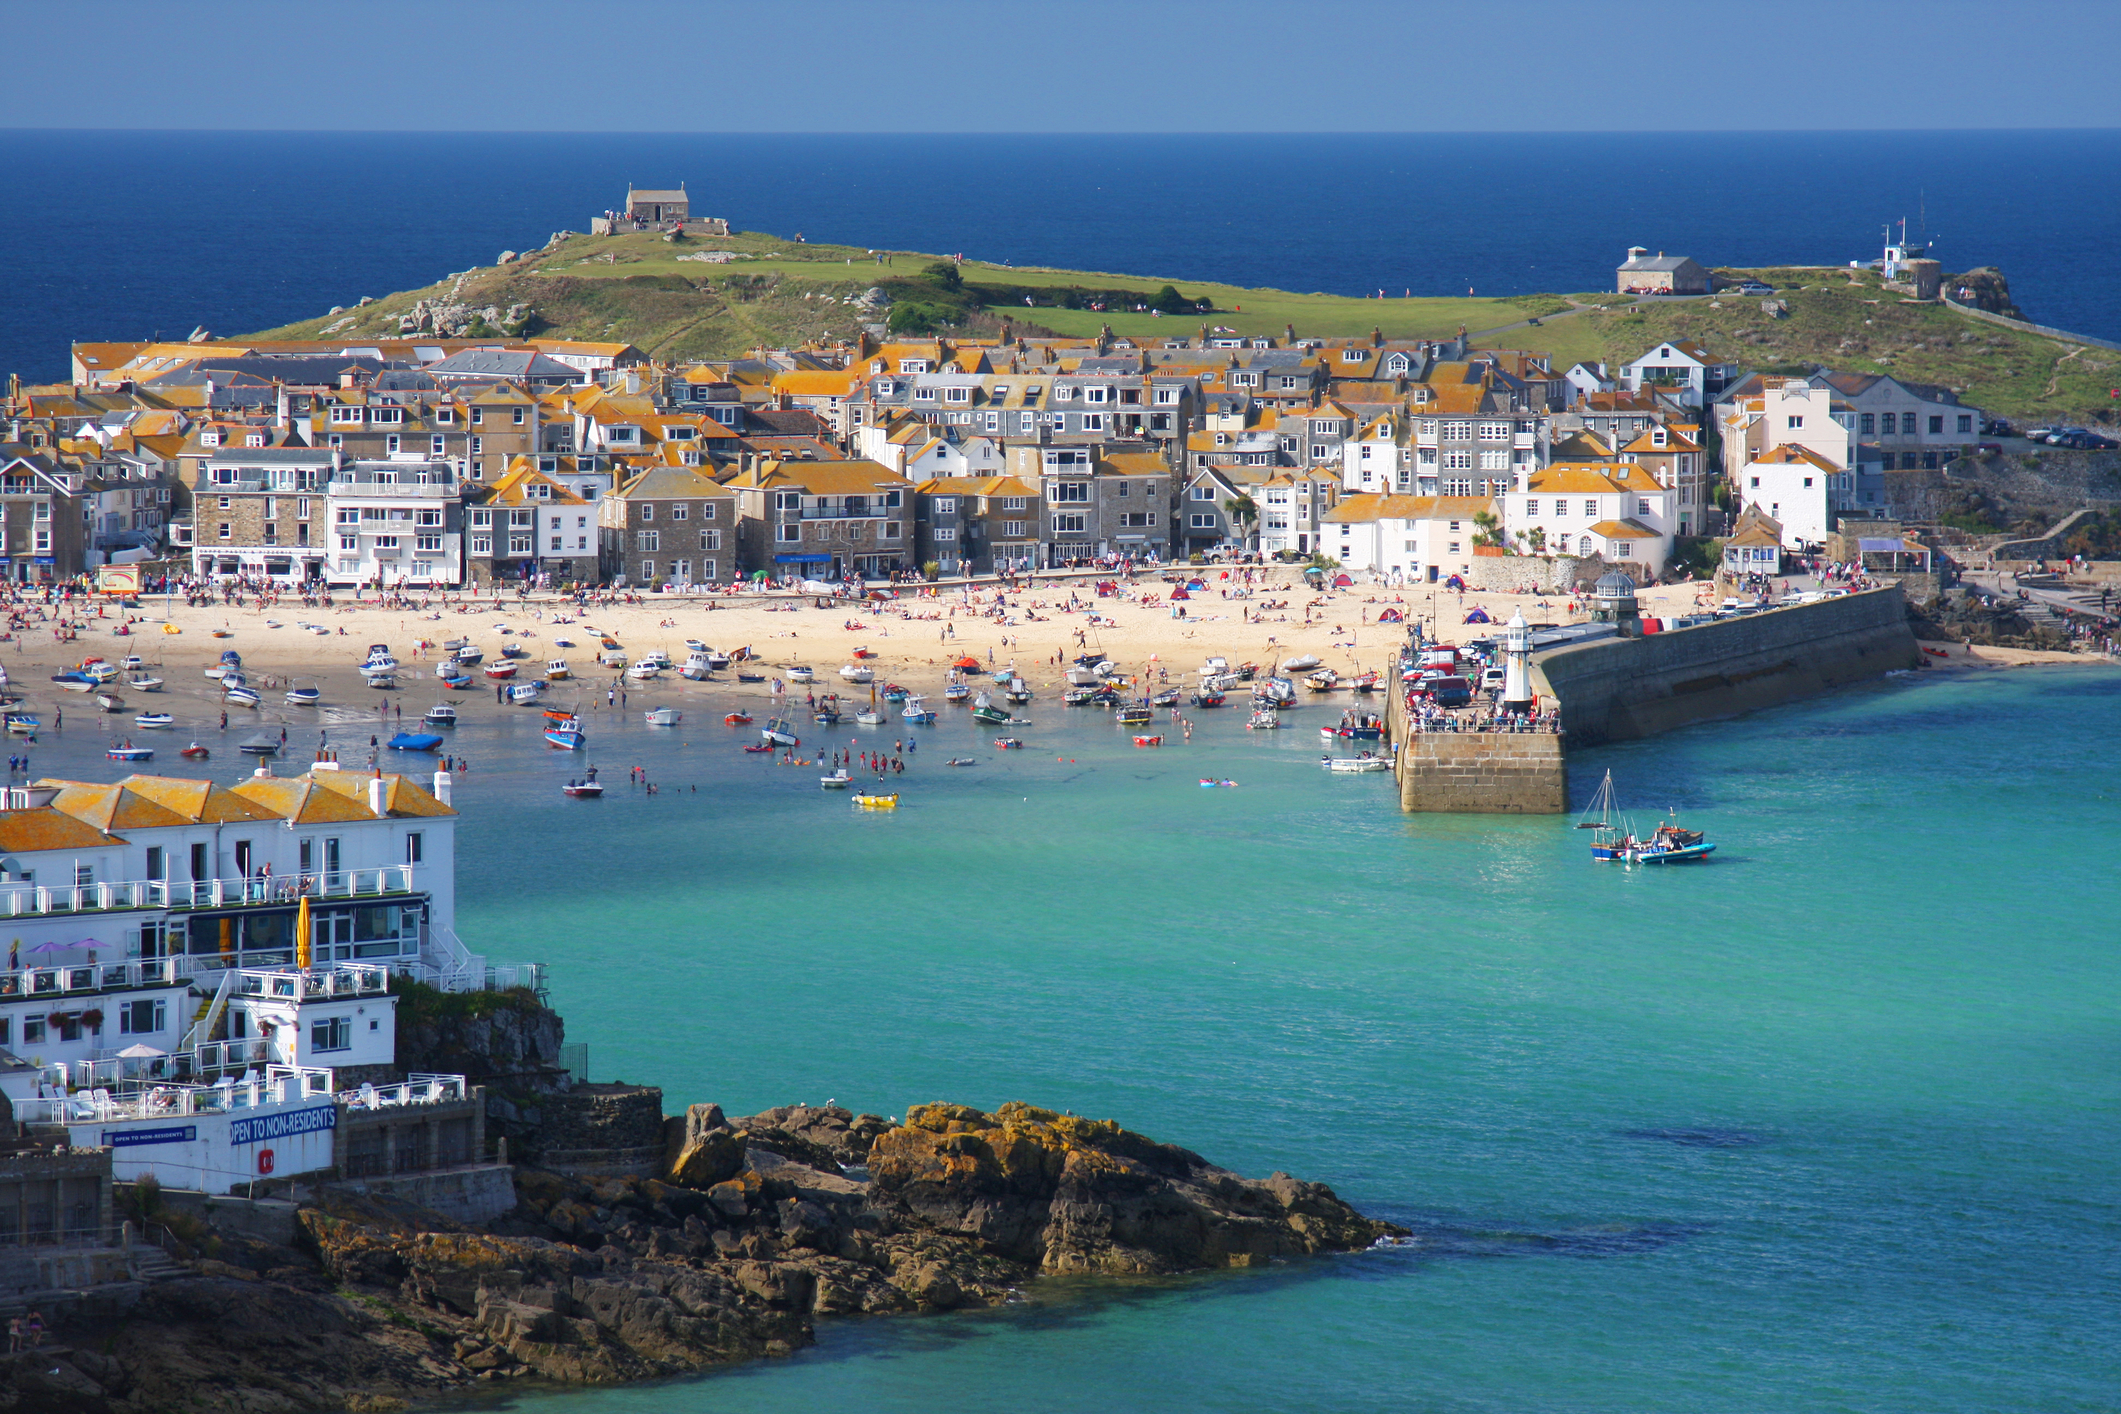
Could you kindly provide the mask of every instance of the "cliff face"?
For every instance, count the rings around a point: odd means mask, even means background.
[[[0,1365],[0,1410],[63,1414],[161,1414],[162,1410],[391,1409],[475,1385],[524,1377],[591,1384],[656,1377],[787,1351],[810,1341],[819,1316],[926,1312],[1000,1303],[1039,1272],[1167,1274],[1364,1247],[1403,1230],[1359,1215],[1326,1188],[1281,1175],[1253,1182],[1118,1126],[1012,1103],[991,1114],[956,1105],[916,1106],[903,1126],[833,1108],[790,1107],[732,1120],[706,1104],[671,1122],[669,1178],[574,1179],[547,1170],[519,1169],[516,1210],[480,1231],[388,1198],[334,1195],[300,1213],[303,1251],[224,1238],[219,1258],[144,1294],[130,1310],[81,1310],[60,1332],[74,1354]]]

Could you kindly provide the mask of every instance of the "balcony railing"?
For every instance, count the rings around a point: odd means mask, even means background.
[[[239,970],[237,990],[239,995],[292,1001],[296,1003],[387,993],[391,968],[383,965],[341,962],[328,967],[307,971],[279,968],[245,969]]]
[[[355,1090],[339,1092],[336,1097],[339,1102],[355,1109],[377,1109],[419,1104],[441,1103],[464,1100],[468,1094],[466,1077],[460,1074],[455,1075],[411,1073],[402,1084],[387,1086],[365,1085]]]
[[[380,868],[305,875],[197,880],[141,880],[54,887],[19,885],[0,886],[0,918],[135,909],[187,909],[292,903],[305,896],[315,899],[349,898],[414,892],[414,865],[397,865]]]
[[[180,956],[104,963],[22,967],[0,971],[0,999],[132,989],[162,985],[177,985],[189,981],[193,972],[192,959]]]
[[[28,1123],[86,1124],[222,1113],[335,1095],[331,1069],[265,1064],[263,1077],[216,1085],[152,1084],[115,1096],[103,1085],[87,1086],[84,1079],[109,1063],[98,1062],[68,1067],[46,1067],[57,1072],[56,1083],[83,1087],[66,1096],[16,1101],[15,1118]]]

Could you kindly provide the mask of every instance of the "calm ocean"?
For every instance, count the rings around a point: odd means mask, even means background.
[[[1579,803],[1607,768],[1638,812],[1677,807],[1723,846],[1713,864],[1676,873],[1595,868],[1570,820],[1400,816],[1387,779],[1323,774],[1308,710],[1275,735],[1245,733],[1242,712],[1205,712],[1192,745],[1135,751],[1105,714],[1035,701],[1022,753],[996,753],[957,711],[925,733],[896,815],[860,816],[801,771],[740,754],[713,695],[677,683],[634,693],[630,713],[590,713],[591,759],[616,783],[641,764],[665,789],[573,803],[556,788],[582,761],[544,748],[533,713],[468,704],[454,744],[474,765],[459,783],[462,934],[497,957],[543,960],[595,1077],[661,1084],[671,1107],[711,1098],[733,1113],[802,1100],[898,1114],[915,1101],[1028,1099],[1120,1121],[1250,1174],[1286,1168],[1419,1231],[1418,1245],[1250,1273],[1150,1285],[1036,1284],[1020,1306],[955,1317],[832,1323],[797,1357],[653,1388],[540,1395],[513,1406],[540,1414],[814,1414],[814,1410],[1429,1411],[1445,1414],[2110,1412],[2121,1384],[2121,1098],[2116,843],[2121,840],[2121,671],[2091,667],[1884,681],[1797,706],[1578,755],[1571,774]],[[39,772],[108,775],[98,733],[76,727],[36,748]],[[639,725],[656,701],[687,707],[681,730]],[[170,745],[213,723],[192,701]],[[327,680],[327,698],[362,699],[348,672]],[[351,747],[373,720],[350,713],[336,740]],[[314,723],[289,711],[299,752]]]
[[[1343,293],[1492,294],[1605,290],[1628,245],[1688,253],[1710,264],[1837,262],[1879,255],[1883,224],[1903,217],[1930,234],[1947,269],[1999,265],[2031,318],[2090,334],[2121,339],[2121,284],[2111,279],[2111,254],[2121,243],[2121,193],[2097,175],[2121,170],[2121,132],[1264,136],[840,136],[140,133],[8,131],[9,217],[0,232],[0,368],[38,381],[64,378],[69,341],[250,332],[430,281],[546,239],[622,202],[627,185],[689,185],[698,207],[747,228],[867,245],[965,253],[987,259]]]

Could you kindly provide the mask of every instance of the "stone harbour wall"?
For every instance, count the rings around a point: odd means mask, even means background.
[[[1899,585],[1633,639],[1609,639],[1534,654],[1532,686],[1542,699],[1559,703],[1564,727],[1573,746],[1645,737],[1694,723],[1759,710],[1923,664]]]
[[[1551,733],[1456,733],[1416,732],[1405,737],[1397,761],[1401,808],[1409,812],[1558,814],[1568,809],[1564,738]]]
[[[1609,565],[1596,554],[1587,557],[1531,555],[1476,555],[1462,575],[1469,589],[1491,592],[1529,593],[1540,592],[1569,593],[1574,587],[1593,585],[1598,578],[1616,568],[1636,576],[1635,567],[1626,563]]]

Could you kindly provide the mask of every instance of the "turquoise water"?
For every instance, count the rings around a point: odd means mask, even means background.
[[[831,1323],[795,1358],[652,1388],[522,1398],[537,1414],[950,1408],[1467,1411],[2112,1410],[2121,1399],[2121,1184],[2116,1175],[2119,672],[2063,669],[1889,682],[1763,715],[1578,755],[1571,792],[1580,801],[1609,766],[1628,805],[1678,808],[1722,843],[1713,864],[1675,872],[1597,868],[1564,820],[1399,816],[1388,779],[1321,773],[1314,727],[1247,735],[1240,712],[1206,713],[1192,745],[1134,751],[1105,715],[1035,702],[1025,752],[997,753],[961,719],[927,733],[896,815],[861,816],[799,772],[742,755],[699,697],[676,733],[592,720],[593,757],[616,787],[604,802],[563,802],[553,788],[575,763],[537,746],[530,713],[465,725],[460,932],[498,956],[548,961],[571,1037],[589,1042],[594,1076],[661,1084],[671,1105],[714,1099],[731,1111],[826,1098],[887,1114],[939,1097],[989,1106],[1014,1097],[1109,1117],[1250,1174],[1285,1168],[1418,1230],[1416,1245],[1277,1269],[1141,1287],[1040,1284],[1022,1306],[947,1318]],[[666,784],[653,799],[624,786],[632,763]],[[983,758],[968,771],[940,767],[951,748]]]

